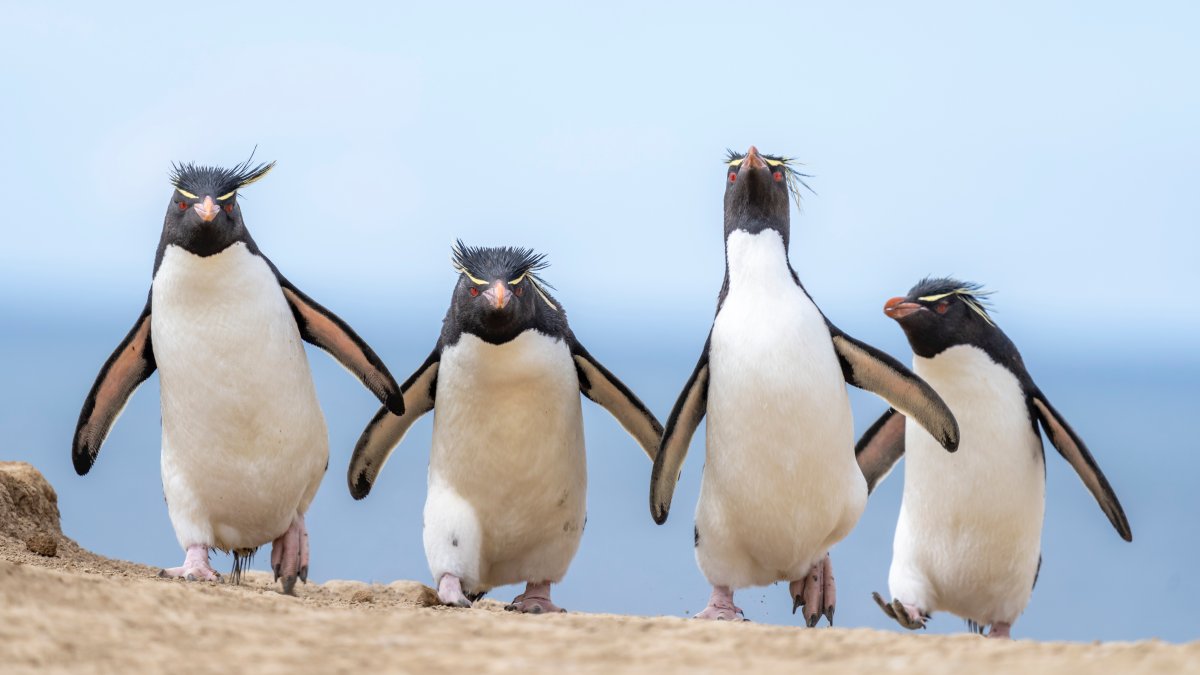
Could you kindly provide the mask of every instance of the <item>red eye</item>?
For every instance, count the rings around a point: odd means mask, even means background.
[[[523,295],[523,285],[517,285],[512,291],[515,296],[520,297]]]
[[[943,301],[938,303],[936,307],[936,311],[940,314],[945,314],[948,309],[948,302]]]
[[[778,182],[782,181],[783,175],[781,171],[776,171],[773,173],[773,177],[776,182]]]
[[[224,209],[227,214],[231,214],[233,210],[233,204],[231,203],[229,204],[224,205]]]
[[[729,182],[733,184],[736,180],[736,173],[731,172],[730,174],[729,172]]]
[[[478,288],[474,287],[469,287],[468,291],[471,297],[477,297],[479,294]]]
[[[187,205],[186,202],[181,201],[177,203],[181,211],[187,209]]]

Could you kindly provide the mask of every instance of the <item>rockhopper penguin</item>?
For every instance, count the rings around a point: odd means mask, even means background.
[[[736,620],[745,618],[732,601],[735,589],[787,580],[794,610],[803,605],[806,624],[813,627],[823,614],[832,624],[836,590],[828,550],[854,527],[865,505],[868,487],[853,455],[853,428],[846,383],[880,395],[928,428],[941,445],[952,452],[958,444],[958,428],[949,410],[933,390],[896,360],[846,335],[826,319],[801,284],[789,261],[789,198],[804,181],[791,159],[759,154],[753,146],[744,154],[729,153],[723,217],[727,267],[713,326],[696,367],[672,410],[652,473],[649,505],[655,522],[664,523],[688,445],[701,419],[707,415],[706,460],[696,518],[696,558],[713,591],[707,607],[696,618]]]
[[[309,543],[303,519],[328,464],[328,439],[302,340],[328,351],[392,411],[404,411],[399,389],[383,363],[346,323],[305,295],[279,273],[250,237],[238,202],[239,190],[265,176],[274,164],[251,166],[250,160],[228,169],[190,164],[176,166],[171,179],[174,186],[155,259],[149,298],[136,323],[102,368],[82,408],[71,451],[78,474],[88,473],[106,436],[135,389],[157,369],[161,382],[162,481],[170,518],[186,557],[182,566],[163,570],[162,575],[197,580],[219,580],[209,563],[210,548],[234,552],[234,583],[247,559],[261,545],[272,542],[272,566],[286,593],[293,593],[296,579],[307,580]]]
[[[545,266],[544,257],[524,248],[476,248],[457,243],[452,254],[458,278],[437,344],[427,359],[402,386],[406,412],[398,416],[384,406],[367,426],[356,447],[347,476],[351,493],[357,500],[367,496],[388,457],[415,420],[430,410],[435,410],[423,534],[426,555],[439,598],[445,604],[465,607],[492,587],[525,581],[527,589],[507,606],[509,610],[536,614],[562,611],[550,600],[550,584],[561,581],[578,547],[586,519],[586,468],[580,393],[606,408],[653,458],[663,428],[642,402],[583,347],[571,330],[561,304],[549,295],[539,273]]]
[[[1123,539],[1132,540],[1130,527],[1117,497],[1085,445],[1035,384],[1014,345],[988,314],[985,291],[975,284],[946,278],[922,280],[904,296],[887,301],[884,312],[899,323],[914,350],[914,371],[932,385],[950,407],[961,425],[962,445],[957,455],[948,458],[923,428],[907,423],[903,413],[889,409],[863,436],[855,450],[871,488],[878,484],[904,454],[907,458],[902,504],[894,540],[894,555],[889,576],[891,603],[873,595],[884,612],[907,629],[923,627],[931,612],[943,609],[966,619],[974,632],[990,625],[989,637],[1006,637],[1031,596],[1041,561],[1041,534],[1045,505],[1045,466],[1039,424],[1063,457],[1071,464]]]

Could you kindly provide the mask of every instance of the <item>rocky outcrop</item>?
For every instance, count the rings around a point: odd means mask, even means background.
[[[47,556],[56,556],[58,544],[62,537],[56,493],[48,481],[30,464],[23,462],[0,462],[0,535],[24,542],[30,551]]]

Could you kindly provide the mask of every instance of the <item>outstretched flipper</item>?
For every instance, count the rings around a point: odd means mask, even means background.
[[[941,398],[927,383],[889,355],[850,337],[827,322],[838,357],[847,383],[875,394],[885,399],[897,410],[920,424],[948,451],[955,452],[959,443],[959,428],[953,414]]]
[[[441,349],[437,348],[400,388],[403,398],[403,413],[399,415],[391,413],[388,407],[382,407],[372,419],[362,433],[353,452],[348,472],[348,484],[351,495],[356,499],[362,499],[369,493],[379,473],[393,450],[397,446],[413,423],[434,407],[438,369],[440,363]]]
[[[1132,541],[1131,529],[1122,507],[1109,483],[1083,442],[1054,408],[1050,404],[1040,390],[1035,387],[1030,396],[1040,422],[1050,440],[1059,452],[1075,470],[1121,537],[1127,541]]]
[[[855,447],[856,458],[867,482],[869,495],[877,485],[883,481],[904,454],[905,416],[890,407],[862,436]]]
[[[641,401],[618,379],[592,356],[578,341],[572,333],[568,337],[570,350],[575,362],[582,394],[603,407],[614,416],[627,432],[637,440],[651,461],[655,459],[663,431],[662,425]]]
[[[404,402],[398,385],[380,358],[344,321],[303,293],[275,270],[276,276],[296,320],[302,339],[326,351],[366,386],[388,410],[398,415],[404,412]]]
[[[677,481],[692,438],[700,422],[706,414],[708,392],[710,335],[693,373],[685,386],[673,408],[666,425],[652,471],[650,493],[650,508],[652,516],[657,524],[666,522]]]
[[[151,301],[148,297],[146,305],[133,327],[104,364],[83,405],[73,439],[72,458],[75,469],[79,475],[86,475],[94,463],[100,448],[133,392],[156,370],[151,338]]]

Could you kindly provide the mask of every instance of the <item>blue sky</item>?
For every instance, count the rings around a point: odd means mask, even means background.
[[[0,457],[33,460],[58,486],[68,534],[104,553],[156,564],[178,564],[157,481],[157,391],[154,380],[139,393],[86,480],[70,474],[67,446],[74,417],[96,371],[142,306],[169,188],[166,178],[172,160],[232,164],[251,153],[280,164],[242,197],[246,222],[260,245],[294,283],[356,325],[402,380],[429,352],[454,279],[447,258],[450,242],[530,245],[551,255],[548,274],[584,343],[665,416],[703,341],[721,279],[721,158],[727,146],[791,155],[806,163],[816,192],[793,217],[792,263],[829,318],[854,334],[907,360],[904,338],[879,309],[925,274],[958,274],[997,289],[998,319],[1022,349],[1040,383],[1093,446],[1131,513],[1135,534],[1176,522],[1192,534],[1123,547],[1051,449],[1048,533],[1071,532],[1057,582],[1097,568],[1058,596],[1046,580],[1015,634],[1042,637],[1196,636],[1181,593],[1200,594],[1183,570],[1198,552],[1195,525],[1173,519],[1198,510],[1183,473],[1198,448],[1185,423],[1200,362],[1194,350],[1200,326],[1190,298],[1197,281],[1200,88],[1195,81],[1200,12],[1191,4],[1066,3],[825,5],[794,3],[389,6],[347,2],[315,8],[213,2],[184,7],[5,2],[0,57],[5,65],[0,195],[7,221],[0,253],[0,307],[13,322],[6,334],[3,427],[15,446]],[[607,507],[614,524],[592,526],[564,591],[579,608],[676,614],[699,609],[704,586],[689,557],[690,507],[677,508],[667,529],[654,530],[645,509],[646,468],[609,418],[589,412],[593,523]],[[314,507],[328,542],[348,525],[381,533],[371,554],[329,544],[319,577],[424,578],[418,522],[427,442],[416,432],[405,444],[404,494],[353,505],[341,484],[349,447],[374,408],[368,396],[321,355],[312,358],[330,425],[335,461]],[[846,548],[872,559],[860,583],[883,590],[896,504],[885,494]],[[1160,584],[1143,621],[1099,619],[1116,578],[1135,565],[1156,569]],[[686,577],[685,587],[642,591],[623,605],[600,583],[606,568],[627,575],[623,583],[662,584],[662,575]],[[874,608],[845,609],[848,625],[884,625]],[[855,398],[860,429],[883,408],[877,399]],[[619,562],[627,556],[660,560],[661,567]],[[688,471],[699,471],[701,446],[695,445]]]

